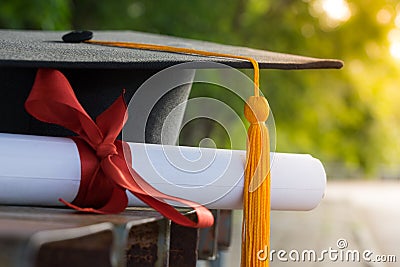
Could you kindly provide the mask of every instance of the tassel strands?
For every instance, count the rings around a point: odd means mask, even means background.
[[[269,135],[268,130],[265,124],[269,114],[269,107],[267,101],[264,97],[256,95],[249,98],[245,106],[244,113],[245,117],[251,123],[248,132],[247,157],[245,172],[243,203],[242,250],[242,254],[241,267],[255,267],[268,266],[268,257],[270,241],[270,174],[269,170],[270,158]]]

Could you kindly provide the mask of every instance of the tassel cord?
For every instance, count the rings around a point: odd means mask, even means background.
[[[194,49],[177,47],[161,45],[150,44],[146,44],[130,42],[117,42],[107,41],[93,40],[89,40],[84,42],[99,45],[118,47],[148,50],[169,52],[186,54],[190,54],[208,56],[218,57],[233,58],[240,59],[248,61],[252,64],[254,71],[254,76],[253,80],[254,84],[254,95],[259,97],[259,64],[254,58],[245,56],[235,55],[215,52],[205,51]]]

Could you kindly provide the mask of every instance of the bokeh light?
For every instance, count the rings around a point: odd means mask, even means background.
[[[347,1],[343,0],[322,0],[322,7],[325,12],[332,20],[343,21],[347,21],[351,16],[351,11]]]

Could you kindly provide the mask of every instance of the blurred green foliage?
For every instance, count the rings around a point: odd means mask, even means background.
[[[282,0],[176,1],[122,0],[116,1],[94,0],[3,0],[0,4],[0,28],[46,29],[115,29],[145,31],[281,52],[328,58],[338,58],[345,61],[344,70],[262,71],[261,88],[269,100],[275,119],[277,131],[277,150],[282,151],[312,154],[325,162],[331,176],[352,175],[377,175],[383,166],[396,167],[399,162],[400,112],[400,91],[398,87],[400,80],[400,5],[398,0],[375,1],[371,0]],[[205,127],[205,135],[219,135],[220,127]],[[200,92],[204,95],[223,98],[219,92],[211,89]],[[194,96],[201,94],[193,91]]]

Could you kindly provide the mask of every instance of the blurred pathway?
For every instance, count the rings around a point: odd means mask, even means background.
[[[369,250],[374,253],[370,256],[371,262],[366,262],[361,258],[359,262],[351,260],[349,262],[339,260],[335,262],[326,255],[325,260],[321,262],[309,262],[299,263],[274,261],[271,266],[386,266],[400,266],[400,182],[354,182],[339,181],[328,183],[326,196],[318,208],[312,211],[306,212],[273,212],[272,223],[272,249],[283,249],[289,251],[293,249],[301,250],[310,249],[316,250],[317,254],[325,249],[331,248],[340,251],[337,244],[338,240],[345,240],[348,246],[342,251],[355,250],[360,252],[361,257],[364,250]],[[396,255],[397,263],[384,263],[373,261],[377,255]]]
[[[325,260],[318,262],[309,261],[303,262],[294,262],[289,259],[285,262],[279,261],[276,257],[270,265],[271,267],[290,266],[350,266],[359,267],[363,266],[378,267],[391,267],[400,266],[400,182],[357,182],[336,181],[328,183],[326,196],[320,205],[314,210],[306,212],[288,212],[276,211],[272,212],[272,224],[271,228],[272,238],[271,248],[275,250],[284,250],[288,253],[292,250],[296,250],[301,253],[305,250],[314,250],[319,258],[321,251],[332,249],[340,251],[337,244],[338,240],[348,246],[341,251],[360,251],[360,258],[365,249],[373,252],[369,256],[372,261],[366,262],[361,257],[360,261],[353,261],[353,255],[343,256],[350,258],[350,262],[338,260],[330,260],[329,255],[325,253]],[[223,266],[235,267],[239,266],[240,256],[240,237],[241,211],[235,211],[233,242],[231,249],[222,255]],[[397,261],[388,263],[372,262],[376,255],[395,255]]]

